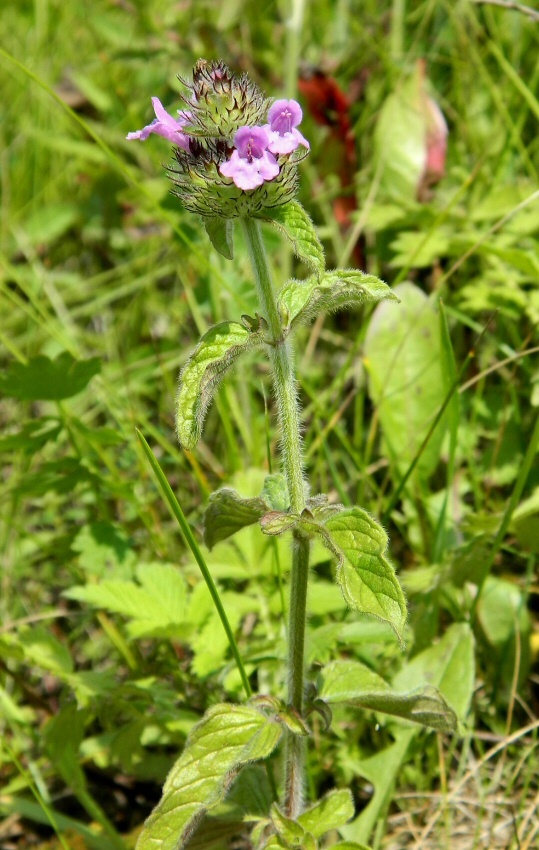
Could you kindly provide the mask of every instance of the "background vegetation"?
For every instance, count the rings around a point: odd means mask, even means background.
[[[313,154],[302,167],[300,197],[318,225],[332,266],[357,263],[396,286],[403,302],[375,314],[336,314],[302,331],[297,340],[307,455],[313,490],[381,516],[391,536],[391,553],[411,602],[405,655],[385,628],[347,612],[323,551],[316,557],[310,598],[309,661],[315,667],[334,657],[359,658],[392,681],[414,684],[418,675],[438,683],[461,717],[462,736],[452,739],[341,709],[328,736],[316,726],[309,767],[310,791],[351,784],[359,816],[349,835],[383,848],[533,848],[538,840],[538,591],[539,511],[537,322],[539,315],[539,30],[532,14],[461,0],[316,0],[312,2],[114,0],[6,0],[0,19],[1,39],[0,419],[2,423],[0,697],[0,847],[130,847],[193,723],[214,702],[241,697],[241,687],[221,628],[189,552],[159,495],[134,433],[138,426],[151,444],[195,530],[211,489],[226,483],[253,495],[274,461],[277,438],[266,364],[254,358],[221,389],[196,453],[180,452],[172,430],[177,373],[200,333],[213,322],[255,312],[248,263],[238,235],[234,265],[212,251],[203,229],[172,197],[161,165],[170,155],[165,140],[128,144],[125,135],[149,122],[151,94],[179,108],[180,82],[198,58],[222,58],[234,69],[245,69],[270,95],[300,95]],[[251,675],[261,691],[281,689],[287,550],[248,529],[207,556]],[[426,138],[425,93],[437,100],[449,124],[446,171],[436,185],[419,187]],[[306,274],[270,231],[275,280]],[[334,86],[349,97],[346,110],[327,98]]]

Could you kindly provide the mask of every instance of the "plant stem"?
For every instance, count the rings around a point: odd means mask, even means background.
[[[291,512],[300,515],[305,506],[305,495],[299,411],[292,350],[288,340],[284,338],[259,222],[248,217],[241,220],[251,260],[262,314],[268,324],[270,341],[269,351],[281,433],[281,450],[283,467],[289,491]],[[303,707],[304,675],[304,652],[306,617],[306,608],[310,541],[298,534],[294,539],[292,561],[288,640],[288,702],[301,715]],[[301,812],[303,791],[304,751],[304,740],[289,732],[286,759],[285,795],[284,805],[287,816],[294,818]]]

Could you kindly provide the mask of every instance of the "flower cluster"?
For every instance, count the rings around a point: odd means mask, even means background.
[[[222,62],[208,63],[200,59],[194,67],[192,84],[182,80],[191,93],[183,98],[186,108],[177,111],[177,117],[170,116],[157,97],[151,98],[156,118],[141,130],[127,134],[127,140],[146,140],[153,132],[173,143],[176,164],[169,168],[175,187],[174,192],[180,197],[187,209],[208,216],[233,217],[259,213],[262,209],[286,203],[294,197],[296,189],[296,165],[306,154],[297,150],[300,146],[308,150],[310,145],[297,128],[303,118],[301,108],[295,100],[278,100],[271,104],[245,74],[236,78]]]

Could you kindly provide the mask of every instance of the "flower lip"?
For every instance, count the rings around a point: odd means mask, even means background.
[[[229,159],[219,167],[220,173],[227,177],[231,178],[237,187],[243,190],[250,190],[262,185],[267,180],[271,180],[279,174],[279,166],[274,155],[267,150],[269,142],[269,133],[262,127],[251,127],[245,126],[238,129],[234,137],[235,149]]]
[[[302,111],[300,105],[294,100],[279,99],[273,103],[268,114],[268,120],[272,131],[275,131],[282,135],[286,133],[291,133],[293,129],[301,123],[302,117]]]
[[[177,120],[166,111],[157,97],[152,97],[152,103],[156,117],[152,122],[141,130],[129,133],[126,138],[129,140],[146,140],[151,133],[157,134],[172,142],[185,150],[189,150],[189,140],[187,135],[183,131],[185,124],[188,123],[191,117],[189,112],[185,111],[178,111],[179,116]]]
[[[251,163],[254,157],[258,159],[262,158],[268,146],[270,140],[267,131],[262,127],[250,127],[246,126],[238,129],[234,137],[234,144],[237,149],[239,157]]]
[[[264,126],[269,134],[268,150],[274,154],[285,155],[294,152],[300,144],[309,149],[309,143],[296,128],[302,120],[302,111],[300,105],[294,100],[281,99],[274,102],[268,113],[268,124]]]

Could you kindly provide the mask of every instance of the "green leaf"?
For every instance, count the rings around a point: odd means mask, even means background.
[[[73,661],[69,649],[43,626],[36,626],[20,632],[18,639],[24,650],[26,662],[50,671],[59,676],[64,677],[73,671]]]
[[[223,799],[235,772],[247,763],[268,757],[278,744],[282,731],[279,725],[250,706],[220,704],[212,707],[190,733],[184,751],[170,772],[164,786],[162,799],[145,823],[136,846],[137,850],[181,850],[201,817]]]
[[[351,841],[346,841],[344,842],[340,842],[332,846],[332,850],[371,850],[371,848],[364,844]]]
[[[288,489],[285,476],[281,473],[274,473],[266,476],[261,496],[268,504],[272,510],[286,512],[289,508],[290,503]]]
[[[375,616],[391,625],[402,645],[404,641],[403,632],[407,617],[406,601],[392,565],[384,556],[388,543],[388,538],[383,528],[368,514],[360,508],[354,507],[345,509],[325,521],[320,539],[338,559],[337,578],[347,604],[361,613]]]
[[[337,269],[323,274],[320,278],[313,276],[303,281],[289,280],[279,292],[279,307],[284,320],[289,328],[311,320],[324,311],[330,312],[349,307],[357,307],[367,303],[375,303],[385,300],[399,301],[397,297],[387,285],[377,277],[354,270]]]
[[[151,563],[137,565],[136,574],[139,584],[132,581],[116,580],[106,580],[99,583],[69,589],[63,594],[69,598],[87,603],[96,608],[123,615],[131,620],[128,627],[129,635],[134,638],[158,636],[177,632],[184,624],[186,617],[186,583],[176,567],[171,564]]]
[[[351,793],[347,788],[330,792],[298,817],[298,822],[317,839],[332,829],[337,829],[349,821],[354,815],[354,805]]]
[[[102,368],[99,357],[77,362],[69,352],[63,352],[54,360],[42,355],[32,359],[26,364],[12,363],[0,378],[0,394],[24,400],[61,400],[69,398],[83,391],[91,379]]]
[[[474,638],[469,625],[465,623],[455,623],[450,626],[439,642],[415,656],[393,679],[392,684],[396,690],[403,691],[427,684],[437,688],[452,706],[460,719],[464,720],[469,708],[474,688],[475,671]]]
[[[265,209],[258,217],[272,223],[291,243],[295,255],[315,272],[322,272],[324,268],[324,252],[311,219],[301,205],[295,200],[290,203],[269,209]]]
[[[384,438],[385,451],[403,475],[420,449],[433,420],[444,402],[449,388],[446,374],[442,371],[440,327],[435,308],[424,293],[412,283],[403,283],[393,290],[402,302],[398,310],[385,303],[378,305],[371,319],[365,342],[366,365],[369,373],[369,393],[378,410]],[[420,479],[426,479],[432,474],[439,462],[446,420],[444,416],[419,457],[415,473]]]
[[[240,355],[263,342],[261,330],[254,332],[240,323],[232,322],[223,322],[211,328],[203,337],[181,372],[177,403],[176,425],[178,438],[182,446],[191,450],[200,439],[204,418],[216,390],[229,368],[233,365]]]
[[[233,259],[233,221],[230,219],[226,219],[219,217],[213,218],[204,218],[204,226],[212,244],[217,251],[227,259]]]
[[[424,104],[423,83],[422,71],[418,64],[414,73],[400,85],[397,91],[389,95],[382,105],[374,136],[374,153],[377,171],[381,176],[381,189],[394,198],[410,202],[415,200],[419,182],[425,167],[427,155],[427,115]]]
[[[397,693],[380,677],[363,664],[353,661],[336,661],[323,668],[321,675],[320,697],[330,703],[338,703],[342,702],[362,708],[397,716],[441,731],[455,731],[457,724],[456,714],[436,688],[428,687],[419,688],[407,693]]]
[[[262,516],[268,512],[269,508],[265,501],[261,498],[255,498],[243,499],[234,489],[224,488],[210,495],[210,502],[204,514],[204,541],[210,550],[217,543],[228,538],[243,528],[256,523]]]
[[[276,804],[273,804],[271,808],[271,818],[278,836],[285,846],[289,848],[301,848],[301,850],[316,850],[316,843],[313,835],[308,832],[300,823],[287,817],[281,812]]]

